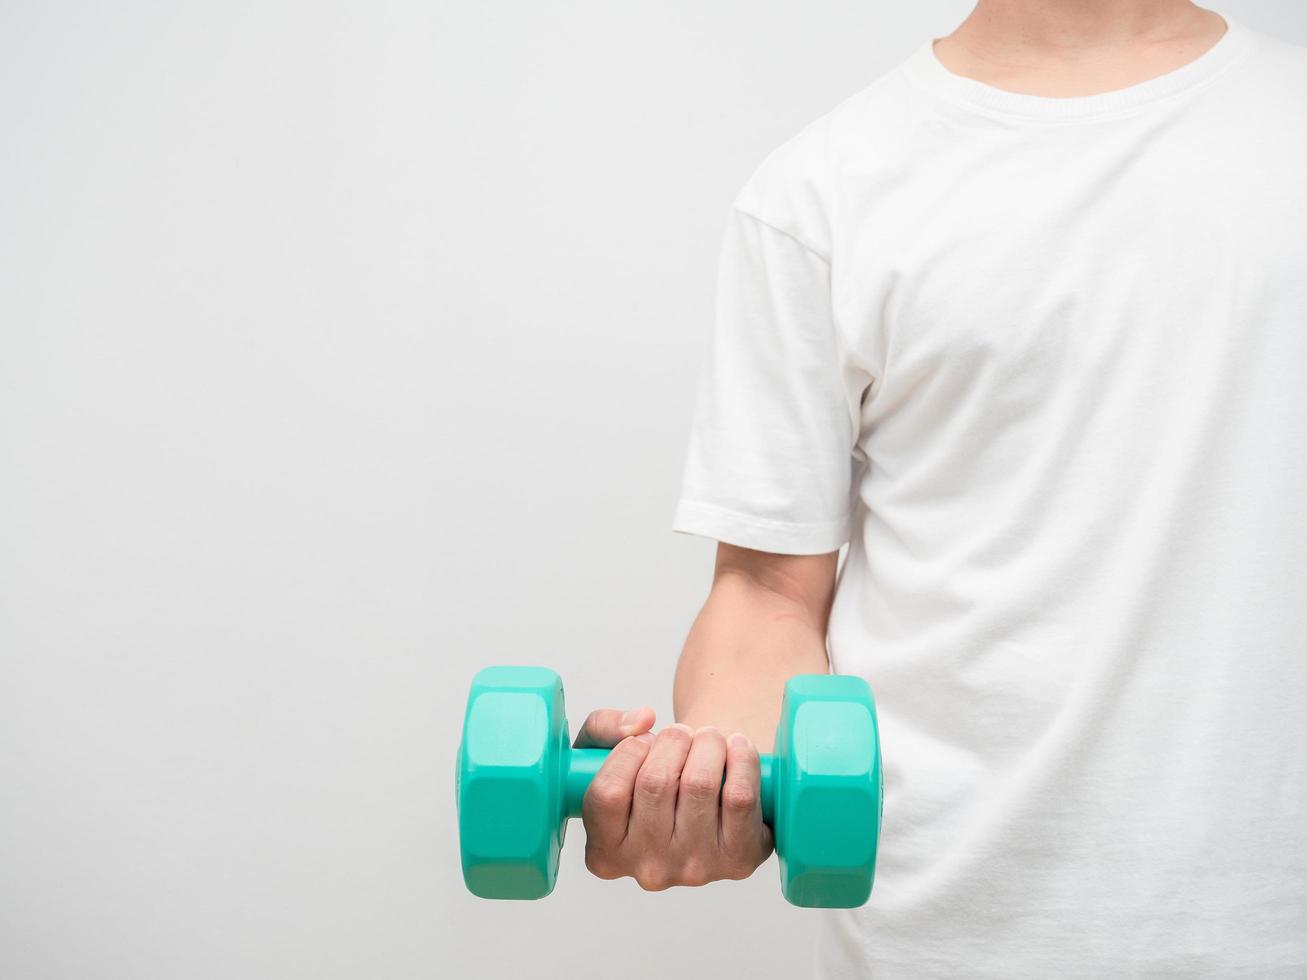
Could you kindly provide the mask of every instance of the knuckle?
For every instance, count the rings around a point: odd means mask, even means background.
[[[622,876],[607,857],[599,850],[587,847],[585,854],[585,867],[595,876],[605,880],[610,880]]]
[[[699,887],[705,885],[715,879],[707,867],[698,861],[688,861],[682,868],[679,875],[680,884],[691,887]]]
[[[636,789],[644,796],[650,799],[662,799],[669,795],[676,780],[675,774],[665,767],[647,765],[641,768],[636,780]]]
[[[721,854],[721,864],[722,874],[732,880],[740,880],[750,877],[767,858],[771,850],[767,843],[766,825],[760,825],[760,833],[745,835],[729,839]]]
[[[686,794],[699,801],[716,799],[720,788],[720,777],[712,772],[695,771],[682,774],[681,787]]]
[[[589,789],[588,794],[595,809],[601,813],[607,814],[625,810],[628,804],[629,798],[623,787],[615,783],[609,782],[600,782],[596,780]]]
[[[645,891],[656,892],[665,890],[671,886],[670,878],[663,869],[655,867],[646,867],[638,870],[634,876],[640,887]]]
[[[751,876],[756,867],[750,862],[743,859],[733,859],[727,863],[723,871],[724,875],[730,880],[743,880]]]
[[[736,814],[745,813],[752,810],[755,804],[756,796],[751,787],[737,784],[729,784],[722,789],[722,808]]]

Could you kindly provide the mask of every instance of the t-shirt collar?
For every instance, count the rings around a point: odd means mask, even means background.
[[[951,102],[993,114],[1050,119],[1073,119],[1112,114],[1155,103],[1177,94],[1203,86],[1243,56],[1251,47],[1255,36],[1236,19],[1220,13],[1228,29],[1214,44],[1195,59],[1172,71],[1130,86],[1087,96],[1051,97],[1012,92],[954,73],[942,64],[934,52],[934,38],[926,39],[902,65],[910,80],[920,88]]]

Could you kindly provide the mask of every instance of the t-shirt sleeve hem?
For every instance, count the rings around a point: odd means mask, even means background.
[[[672,523],[673,532],[698,535],[753,550],[792,555],[823,554],[839,550],[850,538],[850,522],[847,516],[827,522],[806,523],[781,521],[749,514],[686,498],[677,500]]]

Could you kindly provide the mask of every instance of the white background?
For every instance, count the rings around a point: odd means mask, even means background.
[[[556,893],[542,903],[487,903],[465,893],[459,876],[452,771],[468,680],[486,663],[546,663],[565,675],[573,730],[591,707],[652,703],[669,723],[671,669],[710,580],[713,543],[670,531],[725,216],[734,192],[770,149],[967,15],[970,3],[716,2],[277,3],[4,3],[0,8],[0,975],[8,980],[121,978],[800,977],[810,959],[814,914],[781,901],[774,859],[749,881],[655,894],[585,873],[580,824],[573,824]],[[1214,8],[1300,44],[1307,38],[1307,5],[1266,0]]]

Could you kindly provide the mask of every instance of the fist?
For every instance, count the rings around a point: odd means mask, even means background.
[[[644,890],[659,891],[676,885],[699,886],[715,880],[746,878],[769,857],[774,845],[771,829],[762,821],[760,795],[761,776],[757,749],[745,735],[737,733],[727,738],[712,725],[695,729],[678,722],[652,734],[654,710],[644,707],[627,712],[607,708],[590,713],[577,736],[574,747],[612,748],[583,798],[582,817],[587,837],[585,852],[586,868],[602,879],[633,877]]]

